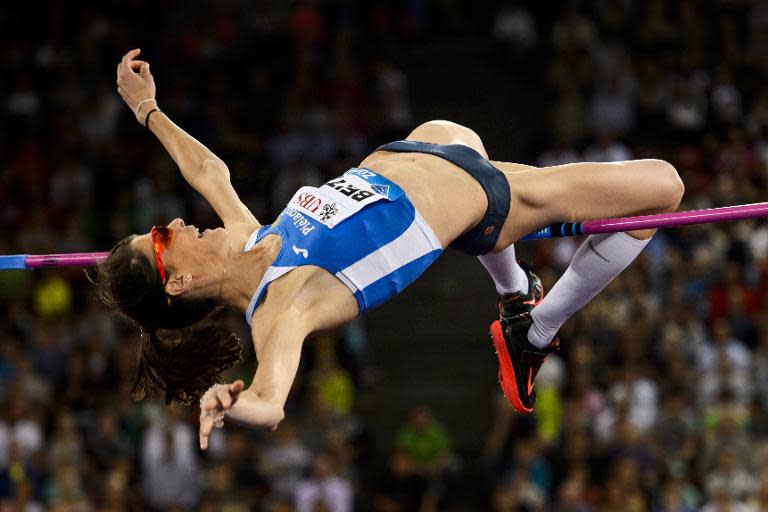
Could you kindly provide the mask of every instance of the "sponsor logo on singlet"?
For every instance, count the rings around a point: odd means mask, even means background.
[[[379,185],[375,184],[370,187],[376,192],[382,195],[387,196],[389,195],[389,191],[390,189],[389,185]]]
[[[311,221],[294,208],[289,207],[284,210],[284,214],[293,221],[293,225],[305,236],[312,232],[315,228]]]
[[[330,181],[319,187],[301,187],[289,202],[285,211],[288,216],[294,220],[294,225],[302,230],[302,234],[308,234],[313,228],[310,218],[330,228],[333,227],[371,203],[388,198],[389,187],[385,185],[372,185],[359,176],[360,172],[376,175],[370,171],[356,168],[356,173],[347,173],[342,177]]]
[[[327,204],[323,205],[323,210],[321,214],[321,220],[326,221],[338,213],[338,206],[334,203],[330,203],[332,204]]]
[[[311,213],[317,213],[318,209],[323,205],[323,200],[316,195],[305,191],[303,192],[300,190],[297,196],[294,196],[290,203],[299,207]]]

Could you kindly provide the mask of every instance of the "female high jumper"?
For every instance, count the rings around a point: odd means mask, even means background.
[[[227,418],[246,426],[274,429],[284,417],[284,406],[296,374],[304,340],[314,332],[337,327],[392,298],[412,282],[449,246],[477,257],[492,277],[498,294],[496,319],[489,328],[499,362],[499,383],[509,403],[520,413],[530,413],[535,405],[534,379],[545,357],[557,348],[556,332],[568,318],[587,303],[634,260],[655,232],[650,230],[589,236],[576,252],[567,270],[544,298],[540,278],[516,262],[513,242],[543,226],[559,222],[670,212],[677,209],[685,188],[672,164],[652,159],[607,163],[578,163],[542,168],[490,160],[476,132],[449,121],[430,121],[420,125],[404,140],[380,146],[357,166],[323,185],[300,187],[272,225],[261,225],[234,192],[226,163],[172,122],[155,101],[155,84],[147,62],[137,60],[139,49],[127,52],[117,67],[117,90],[137,119],[157,137],[174,160],[186,181],[210,203],[225,227],[202,232],[178,219],[140,235],[131,235],[119,241],[97,271],[100,296],[141,328],[139,368],[132,392],[139,398],[156,389],[163,393],[167,403],[200,401],[200,446],[206,450],[210,432]],[[242,380],[220,385],[220,374],[240,360],[238,338],[208,317],[225,305],[241,311],[251,330],[258,366],[247,390]]]

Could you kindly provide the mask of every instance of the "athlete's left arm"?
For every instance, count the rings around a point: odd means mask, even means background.
[[[259,225],[258,221],[240,199],[231,184],[229,170],[225,163],[204,145],[171,121],[169,117],[159,110],[155,98],[156,87],[147,62],[137,60],[140,50],[134,49],[124,55],[117,69],[118,93],[135,114],[138,121],[149,129],[157,137],[179,168],[184,178],[195,190],[201,194],[216,212],[228,230],[245,233],[246,239]],[[153,110],[152,117],[148,114]]]
[[[243,390],[242,381],[214,386],[208,390],[201,401],[200,434],[200,443],[202,450],[207,448],[209,434],[214,424],[214,418],[224,413],[227,419],[248,427],[274,429],[284,417],[284,406],[297,372],[303,343],[310,330],[303,328],[299,315],[289,310],[274,321],[270,330],[265,334],[255,321],[252,331],[258,361],[258,365],[253,381],[248,389]]]

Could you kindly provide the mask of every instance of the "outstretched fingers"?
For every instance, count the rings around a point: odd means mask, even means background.
[[[213,428],[219,420],[220,421],[224,414],[224,410],[220,398],[215,390],[210,390],[203,398],[200,403],[200,417],[199,440],[201,449],[206,450],[208,446],[208,439]]]
[[[232,407],[237,400],[244,387],[244,382],[239,379],[231,384],[218,384],[213,386],[205,393],[200,402],[200,425],[199,436],[200,446],[202,450],[206,450],[208,446],[208,439],[213,428],[215,427],[219,428],[223,426],[223,419],[226,411]]]
[[[208,446],[208,441],[213,425],[214,421],[212,416],[205,414],[201,414],[200,423],[199,436],[200,448],[203,450],[207,450]]]

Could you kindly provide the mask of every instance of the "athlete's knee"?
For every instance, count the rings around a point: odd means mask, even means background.
[[[673,165],[663,160],[650,160],[649,162],[653,167],[655,177],[654,185],[661,208],[666,211],[673,211],[677,209],[682,199],[685,189],[685,187],[677,171]]]

